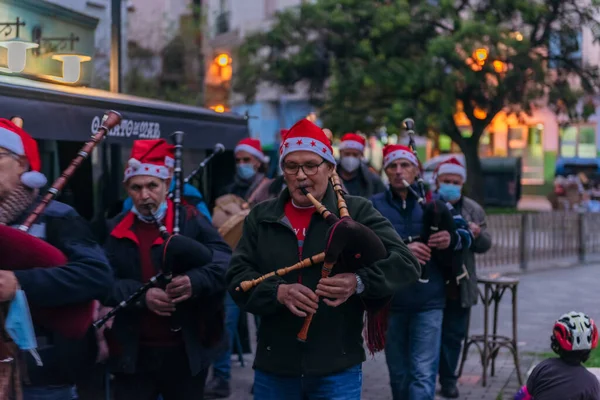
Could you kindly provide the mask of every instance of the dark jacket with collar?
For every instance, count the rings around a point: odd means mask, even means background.
[[[211,224],[191,206],[181,208],[180,223],[181,234],[194,239],[208,247],[212,252],[212,262],[189,270],[185,274],[190,277],[193,294],[191,299],[177,305],[191,371],[193,375],[208,367],[223,348],[227,345],[224,334],[224,318],[225,272],[231,256],[231,250]],[[109,296],[103,301],[104,305],[112,307],[125,300],[143,285],[136,235],[133,230],[134,214],[130,212],[124,212],[109,221],[109,234],[104,246],[115,277],[115,283]],[[116,372],[135,373],[139,347],[139,326],[140,310],[146,308],[144,295],[141,300],[116,315],[111,331],[113,347],[111,345],[111,369]],[[162,261],[163,240],[159,237],[152,248],[152,256],[157,275]],[[172,233],[173,221],[173,204],[170,200],[166,218],[168,230]]]
[[[398,312],[418,312],[444,308],[446,295],[444,273],[432,258],[428,263],[429,273],[429,282],[425,283],[417,282],[395,294],[391,310]],[[376,195],[371,198],[374,207],[391,222],[399,236],[403,238],[420,235],[422,231],[423,219],[423,210],[418,204],[415,197],[409,191],[405,202],[395,195],[389,189],[384,192]],[[454,247],[459,239],[457,235],[451,238],[450,246]]]
[[[314,291],[321,276],[321,264],[290,273],[281,277],[271,277],[247,292],[235,291],[242,281],[253,279],[280,268],[291,266],[299,261],[297,237],[284,213],[284,207],[290,198],[289,190],[284,190],[277,199],[266,201],[255,206],[246,219],[242,237],[234,252],[227,275],[228,290],[236,303],[244,310],[261,317],[254,368],[270,373],[287,376],[323,376],[336,373],[363,362],[366,358],[363,346],[363,307],[361,298],[379,299],[389,297],[401,287],[416,281],[420,270],[417,260],[403,243],[389,222],[364,198],[347,196],[346,200],[351,217],[374,231],[382,240],[389,253],[388,257],[358,271],[366,289],[359,295],[352,295],[343,305],[333,308],[320,301],[318,310],[314,316],[306,343],[301,343],[296,339],[305,319],[294,315],[283,305],[276,300],[278,284],[297,283],[301,273],[302,284]],[[302,259],[324,252],[326,233],[330,225],[316,212],[312,217],[304,240]],[[334,214],[339,215],[336,197],[330,184],[322,202]],[[337,272],[334,266],[332,276]]]
[[[353,178],[349,180],[345,180],[340,173],[341,165],[337,164],[337,171],[340,178],[344,184],[344,186],[350,195],[363,197],[369,199],[374,195],[382,192],[386,190],[386,186],[379,177],[372,172],[364,162],[361,162],[358,169],[356,170]]]
[[[61,251],[68,260],[66,265],[55,268],[37,268],[14,271],[15,275],[26,295],[30,306],[52,307],[83,303],[104,298],[113,284],[112,274],[106,257],[101,247],[96,242],[89,225],[72,207],[57,201],[52,201],[30,229],[28,233],[44,240]],[[37,366],[34,359],[28,352],[24,353],[27,370],[24,376],[29,384],[36,386],[73,384],[78,377],[86,374],[95,363],[97,352],[96,335],[91,325],[87,335],[79,340],[67,338],[43,328],[34,322],[34,327],[37,339],[38,351],[44,366]],[[37,203],[9,225],[18,226],[27,218]]]

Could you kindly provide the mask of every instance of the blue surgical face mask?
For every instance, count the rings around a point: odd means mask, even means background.
[[[441,196],[447,201],[451,202],[460,199],[462,186],[451,184],[441,183],[438,191]]]
[[[250,164],[238,164],[237,167],[237,173],[239,177],[245,180],[249,180],[249,179],[253,178],[256,173],[253,166]]]
[[[167,208],[168,206],[166,201],[162,202],[155,213],[156,217],[159,221],[163,219],[166,214]],[[155,221],[154,220],[151,216],[146,216],[141,214],[134,204],[131,209],[132,212],[141,220],[145,222],[151,223]]]
[[[42,362],[37,350],[37,343],[35,334],[26,296],[23,290],[18,289],[13,300],[11,301],[5,323],[5,327],[6,331],[21,350],[29,351],[34,358],[38,366],[43,366]]]

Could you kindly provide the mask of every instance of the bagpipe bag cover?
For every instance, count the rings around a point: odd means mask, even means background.
[[[12,227],[0,224],[0,248],[4,249],[0,263],[0,269],[13,271],[37,268],[49,268],[62,266],[67,263],[67,258],[60,250],[41,239]],[[57,307],[46,307],[30,304],[30,310],[33,322],[42,327],[59,333],[68,338],[79,339],[85,336],[93,321],[93,301]]]

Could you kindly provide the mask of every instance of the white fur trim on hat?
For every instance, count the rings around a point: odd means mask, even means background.
[[[174,167],[175,164],[174,159],[168,156],[166,156],[165,159],[165,166],[170,168]]]
[[[156,177],[162,179],[168,179],[171,175],[168,168],[169,167],[152,164],[147,164],[141,163],[136,159],[130,159],[128,162],[128,167],[125,171],[123,183],[129,179],[134,176],[151,176]]]
[[[444,164],[441,164],[437,173],[438,178],[440,175],[447,174],[453,174],[458,175],[462,177],[463,181],[466,181],[466,170],[464,167],[454,164],[446,163],[442,163]]]
[[[285,157],[289,154],[296,151],[308,151],[319,155],[335,166],[336,162],[332,152],[329,147],[320,141],[309,137],[295,137],[286,139],[281,145],[280,152],[280,166],[282,166]]]
[[[364,145],[363,145],[359,142],[352,140],[345,140],[340,143],[338,147],[339,150],[351,149],[358,150],[362,152],[364,151],[365,147]]]
[[[42,173],[35,171],[29,171],[22,173],[20,179],[22,184],[30,188],[34,189],[38,189],[43,187],[47,183],[47,179]]]
[[[237,145],[234,149],[234,153],[236,153],[239,151],[245,151],[259,159],[262,163],[267,163],[268,161],[265,157],[264,153],[251,146],[247,144],[239,144],[241,145]]]
[[[4,128],[0,128],[0,147],[4,148],[18,155],[24,155],[24,147],[20,136],[16,133],[8,129]]]
[[[416,166],[418,166],[418,161],[415,155],[411,152],[401,149],[389,153],[384,159],[384,163],[383,168],[387,168],[391,163],[399,159],[405,159],[407,160]]]

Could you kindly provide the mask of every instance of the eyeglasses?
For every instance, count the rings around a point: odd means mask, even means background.
[[[317,173],[319,168],[325,161],[324,159],[322,162],[318,164],[310,163],[303,165],[292,163],[284,163],[283,168],[283,172],[288,175],[296,175],[301,167],[305,175],[309,176],[313,176]]]
[[[19,157],[15,154],[11,152],[0,152],[0,159],[4,158],[5,157],[9,157],[15,158]]]

